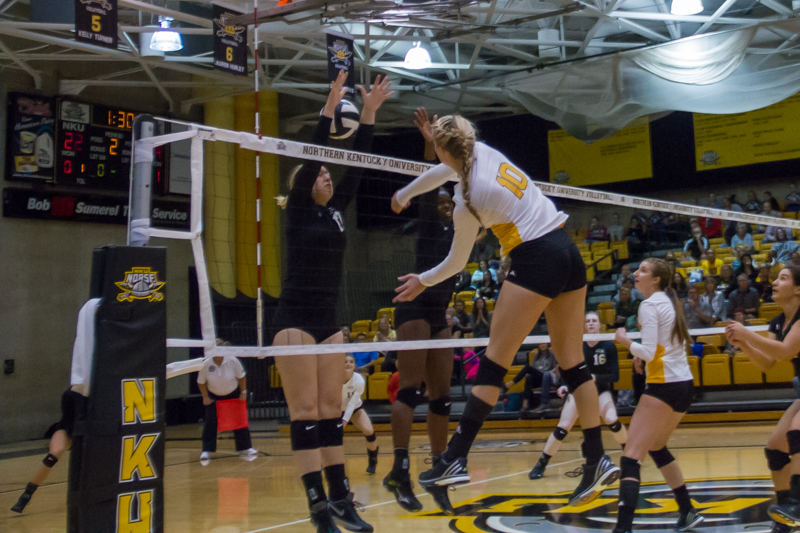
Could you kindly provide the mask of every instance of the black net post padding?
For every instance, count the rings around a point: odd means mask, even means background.
[[[164,505],[163,486],[165,441],[166,319],[166,249],[158,247],[106,247],[93,254],[92,296],[103,298],[96,315],[95,345],[90,390],[84,413],[77,420],[74,431],[68,484],[67,529],[68,533],[159,533],[164,531]]]

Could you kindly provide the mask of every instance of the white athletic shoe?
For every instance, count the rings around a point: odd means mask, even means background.
[[[254,456],[258,454],[258,450],[254,448],[249,449],[242,452],[241,453],[242,456]]]
[[[203,460],[209,460],[210,458],[210,453],[206,451],[203,451],[200,456],[200,459]]]

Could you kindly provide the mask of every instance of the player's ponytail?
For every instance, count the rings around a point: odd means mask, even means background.
[[[433,124],[434,144],[448,152],[451,156],[460,161],[462,165],[461,173],[462,195],[465,205],[469,211],[479,222],[481,226],[481,231],[477,238],[481,238],[485,235],[486,230],[478,213],[471,203],[470,181],[474,159],[474,148],[476,140],[475,127],[467,120],[459,115],[449,115],[439,119]]]
[[[659,258],[649,258],[642,261],[648,263],[651,267],[652,276],[660,278],[659,283],[659,289],[663,291],[669,298],[674,309],[674,324],[672,332],[672,339],[680,342],[685,345],[692,344],[683,310],[683,306],[674,288],[669,285],[672,278],[672,272],[668,262]]]
[[[289,191],[291,191],[295,183],[296,178],[303,166],[304,165],[297,165],[292,171],[289,178],[288,183],[289,187]],[[276,197],[275,198],[277,204],[281,209],[286,210],[288,203],[288,195],[286,196],[281,195]]]

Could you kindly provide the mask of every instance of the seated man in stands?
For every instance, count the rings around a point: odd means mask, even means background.
[[[630,319],[635,327],[638,310],[641,300],[633,299],[631,289],[624,285],[619,292],[619,301],[616,306],[616,318],[613,327],[617,328],[624,327],[629,330],[631,327],[628,323]]]
[[[722,321],[728,320],[727,306],[724,294],[717,291],[718,282],[716,277],[712,276],[708,276],[704,279],[705,287],[705,292],[700,298],[700,309],[703,315],[709,317],[713,320],[707,322],[706,326],[711,327],[715,322]]]
[[[374,367],[378,365],[378,360],[379,356],[377,351],[365,351],[363,352],[353,352],[352,354],[355,360],[356,367],[355,371],[359,373],[365,373],[370,374],[374,371]],[[362,332],[357,334],[356,343],[367,343],[367,335]]]
[[[716,320],[713,315],[707,314],[709,309],[702,310],[699,293],[697,287],[690,285],[687,290],[687,297],[684,301],[684,313],[686,320],[688,329],[698,329],[707,327],[713,324]]]
[[[471,333],[470,323],[470,319],[469,315],[465,311],[465,305],[464,301],[459,298],[454,301],[455,318],[458,320],[458,324],[462,334]]]
[[[618,292],[612,297],[611,303],[615,305],[620,301],[620,292],[622,288],[626,288],[630,290],[632,299],[635,300],[642,301],[644,300],[643,296],[639,290],[634,288],[634,282],[631,278],[623,280],[623,281]]]
[[[598,217],[594,216],[591,220],[587,233],[587,239],[583,242],[591,244],[595,242],[608,241],[608,231],[606,227],[601,224]]]
[[[612,224],[608,228],[608,234],[611,242],[623,241],[625,229],[621,222],[620,217],[618,213],[612,213]]]
[[[745,274],[740,274],[737,278],[738,288],[729,294],[729,304],[731,308],[735,309],[739,308],[743,309],[747,318],[756,318],[760,304],[758,291],[750,286],[749,277]]]
[[[709,238],[718,238],[723,236],[722,229],[722,223],[719,219],[703,217],[698,217],[698,223],[705,236]]]
[[[723,260],[716,257],[716,253],[713,248],[706,249],[705,259],[700,262],[700,266],[703,270],[703,274],[706,276],[716,276],[720,274],[722,267],[724,263]]]

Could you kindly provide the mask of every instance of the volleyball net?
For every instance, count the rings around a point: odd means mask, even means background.
[[[143,206],[131,205],[130,240],[142,243],[153,237],[190,241],[197,275],[201,339],[168,339],[168,347],[202,348],[207,356],[268,357],[360,351],[351,344],[272,347],[270,319],[285,270],[295,266],[281,263],[285,221],[272,198],[287,191],[287,178],[293,166],[314,160],[330,170],[335,184],[348,169],[361,168],[364,172],[355,198],[341,221],[347,228],[348,247],[339,299],[339,324],[366,334],[371,341],[383,314],[392,326],[394,290],[398,276],[415,271],[415,240],[427,238],[419,228],[424,222],[423,206],[415,205],[398,217],[389,208],[393,192],[432,166],[429,162],[389,157],[375,153],[362,153],[334,146],[323,146],[165,119],[154,119],[153,132],[171,132],[154,136],[138,135],[134,142],[133,173],[150,176],[156,148],[169,147],[186,155],[185,178],[189,181],[191,211],[188,230],[155,228],[148,197]],[[619,292],[613,274],[622,262],[637,265],[643,254],[663,257],[670,250],[680,253],[691,231],[691,219],[722,226],[722,237],[708,239],[707,248],[716,254],[710,265],[725,283],[737,283],[728,273],[743,258],[723,237],[741,222],[754,242],[749,252],[755,268],[779,266],[758,228],[781,228],[790,241],[800,232],[800,220],[781,216],[767,216],[592,190],[553,183],[533,182],[564,211],[580,220],[567,226],[582,252],[592,284],[586,309],[610,309]],[[581,231],[602,204],[613,206],[626,230],[634,225],[633,218],[657,214],[659,233],[647,236],[645,249],[633,250],[641,240],[634,232],[619,241],[583,242],[593,240]],[[489,312],[495,301],[473,275],[483,257],[494,285],[502,263],[495,247],[489,241],[475,252],[475,262],[468,266],[469,284],[453,296],[463,301],[469,315],[481,294]],[[436,341],[370,342],[367,351],[396,351],[438,347],[475,348],[487,345],[488,338],[458,338]],[[691,285],[702,277],[700,258],[678,262],[677,269]],[[264,313],[248,312],[233,320],[228,312],[218,312],[224,302],[244,302],[260,312],[262,297]],[[268,162],[260,167],[263,198],[257,200],[251,182],[256,174],[253,154],[263,154]],[[169,377],[198,370],[203,359],[170,364]],[[239,278],[254,279],[254,268],[264,273],[263,292],[243,289]],[[549,341],[545,325],[541,323],[523,343],[529,346]],[[719,322],[713,327],[691,330],[692,335],[719,335],[725,331]],[[613,333],[586,336],[585,340],[613,340]],[[330,280],[321,277],[318,289],[329,289]],[[217,346],[217,338],[233,341],[234,346]],[[135,202],[138,186],[134,182],[130,201]],[[609,223],[611,210],[605,209],[605,222]],[[419,139],[419,154],[421,160],[423,141]],[[375,140],[384,150],[388,143]],[[732,319],[733,308],[724,314]],[[765,330],[763,323],[754,329]]]

